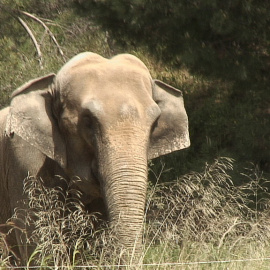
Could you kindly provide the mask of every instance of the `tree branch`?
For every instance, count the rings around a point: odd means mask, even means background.
[[[62,50],[54,35],[53,34],[44,22],[40,20],[40,19],[29,13],[24,11],[19,11],[23,14],[27,16],[36,21],[42,25],[46,31],[50,36],[53,41],[57,47],[60,54],[66,62],[66,59]]]
[[[36,49],[38,55],[38,59],[41,69],[43,69],[43,63],[42,65],[43,60],[42,59],[42,55],[39,44],[38,43],[34,35],[26,23],[19,17],[18,18],[18,19],[21,24],[25,29],[29,35]]]

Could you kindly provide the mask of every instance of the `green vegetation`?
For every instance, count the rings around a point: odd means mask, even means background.
[[[174,70],[178,70],[184,67],[193,75],[193,88],[183,87],[181,80],[177,75],[169,78],[169,82],[182,87],[186,94],[186,103],[190,119],[192,146],[189,152],[188,160],[213,157],[226,154],[235,158],[239,161],[253,161],[259,164],[263,170],[269,170],[270,128],[269,117],[270,86],[269,75],[270,20],[268,13],[270,6],[268,1],[253,0],[235,1],[210,0],[206,1],[188,0],[175,1],[127,0],[117,0],[112,2],[108,0],[97,1],[93,0],[76,0],[79,11],[83,10],[86,19],[90,16],[114,37],[119,44],[129,49],[131,44],[137,48],[143,48],[151,54],[164,65],[168,65]],[[201,84],[195,84],[199,80]]]
[[[166,164],[172,167],[180,159],[182,165],[172,172],[173,178],[194,168],[200,169],[206,159],[210,161],[219,156],[229,156],[235,158],[240,167],[246,166],[245,162],[254,162],[263,170],[269,172],[270,127],[269,118],[270,85],[269,78],[269,3],[264,1],[220,1],[216,0],[206,1],[156,1],[154,5],[151,1],[87,1],[81,0],[65,1],[59,0],[43,1],[31,0],[19,1],[3,0],[0,5],[0,46],[1,50],[0,59],[1,64],[0,68],[1,90],[0,102],[1,108],[9,102],[8,95],[21,84],[34,77],[57,71],[66,60],[81,51],[94,51],[106,57],[123,52],[133,53],[143,60],[149,68],[153,76],[163,80],[183,90],[190,123],[190,130],[192,145],[189,150],[165,157]],[[18,18],[26,23],[38,43],[40,52],[35,47],[25,27]],[[52,38],[52,34],[59,44],[57,45]],[[26,12],[36,16],[30,17]]]
[[[190,125],[191,148],[152,161],[149,174],[151,180],[145,233],[146,263],[211,261],[262,258],[269,254],[269,225],[268,216],[269,200],[268,181],[270,170],[270,106],[270,60],[269,55],[270,41],[269,2],[257,0],[231,1],[212,0],[202,1],[193,1],[107,0],[27,0],[21,1],[1,0],[0,8],[0,109],[8,104],[11,92],[28,80],[58,70],[67,59],[82,51],[93,51],[107,57],[124,52],[135,54],[148,66],[153,77],[169,83],[183,91]],[[54,221],[49,219],[47,224],[39,223],[53,237],[47,241],[37,233],[34,237],[39,240],[34,259],[46,265],[62,262],[71,267],[82,263],[106,264],[106,257],[101,248],[102,244],[92,237],[86,241],[84,237],[91,231],[95,218],[86,216],[78,201],[74,200],[77,216],[70,215],[70,226],[82,225],[80,217],[84,219],[89,228],[81,235],[75,230],[73,235],[60,229],[61,241],[71,249],[62,249],[51,230]],[[247,269],[269,269],[269,261],[241,262],[235,261],[227,264],[207,264],[182,266],[186,269]],[[107,230],[96,232],[101,240],[106,242]],[[90,254],[77,253],[85,245],[90,245]],[[182,269],[168,265],[148,269]],[[200,171],[205,162],[209,162],[202,173],[190,173],[190,171]],[[220,156],[227,156],[235,159],[232,171],[232,159],[216,159]],[[45,196],[55,196],[60,190],[51,190]],[[55,262],[49,255],[52,249],[56,251]],[[3,256],[0,266],[8,264]],[[55,204],[56,210],[67,206]],[[59,219],[62,225],[67,221]],[[256,164],[251,169],[250,163]]]

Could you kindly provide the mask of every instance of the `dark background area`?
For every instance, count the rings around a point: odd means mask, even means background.
[[[126,52],[134,54],[143,60],[150,70],[153,76],[182,90],[190,123],[191,148],[152,161],[151,169],[159,172],[165,163],[164,180],[172,180],[185,173],[198,170],[207,162],[221,156],[229,157],[235,159],[235,171],[241,171],[251,163],[267,175],[270,173],[270,97],[270,59],[269,54],[270,46],[270,2],[255,0],[234,1],[208,0],[155,1],[151,0],[83,0],[65,1],[61,0],[43,1],[31,0],[19,1],[3,0],[0,5],[0,108],[8,105],[10,93],[29,79],[51,72],[56,72],[63,63],[75,54],[85,50],[97,52],[106,57],[119,53]],[[18,18],[25,21],[38,41],[42,55],[42,60],[28,34]],[[32,14],[46,24],[58,42],[64,54],[59,54],[59,49],[41,23],[22,12],[26,11]],[[238,177],[235,182],[242,182]]]

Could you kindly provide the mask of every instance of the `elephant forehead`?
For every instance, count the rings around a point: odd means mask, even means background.
[[[129,54],[119,54],[111,59],[111,61],[117,63],[117,62],[126,65],[130,65],[135,66],[135,65],[140,68],[148,71],[147,67],[145,65],[140,59],[133,55]]]
[[[147,70],[148,70],[144,63],[138,58],[136,56],[129,54],[120,54],[115,56],[110,59],[105,58],[97,54],[90,52],[84,52],[77,55],[72,58],[63,66],[59,72],[60,73],[68,73],[71,71],[70,70],[78,68],[84,66],[104,64],[106,65],[110,64],[117,65],[127,65],[136,66],[142,69]]]
[[[132,86],[132,84],[136,83],[140,83],[143,81],[149,82],[151,77],[148,71],[136,66],[115,62],[106,62],[95,65],[91,65],[78,68],[70,73],[69,79],[72,80],[78,79],[85,82],[89,84],[93,83],[99,84],[99,86],[113,86],[128,85]]]
[[[95,54],[95,61],[89,61],[89,59],[82,56],[78,56],[66,64],[58,73],[56,78],[57,84],[60,88],[60,92],[66,93],[68,88],[74,91],[79,91],[80,89],[84,89],[90,86],[96,87],[96,91],[101,90],[108,85],[111,89],[116,89],[122,86],[126,85],[131,87],[139,84],[143,82],[143,84],[148,84],[147,89],[151,89],[150,83],[151,79],[150,73],[146,67],[139,59],[134,56],[125,54],[123,55],[119,55],[109,60],[104,58],[100,58]],[[96,60],[97,57],[99,61]]]
[[[109,69],[105,70],[92,70],[84,71],[84,73],[80,72],[73,75],[68,82],[60,87],[60,94],[66,102],[77,102],[81,103],[92,99],[100,100],[111,106],[120,102],[127,103],[134,101],[136,101],[146,106],[152,99],[152,89],[151,78],[143,75],[136,70],[132,72],[128,71],[122,71],[121,69],[111,70]]]

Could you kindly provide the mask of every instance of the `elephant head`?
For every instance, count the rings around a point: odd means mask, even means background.
[[[61,166],[70,178],[79,177],[78,187],[88,198],[87,203],[91,204],[96,198],[103,198],[107,210],[109,221],[115,231],[120,245],[130,250],[139,251],[142,233],[147,182],[147,160],[184,148],[189,147],[188,120],[184,106],[182,92],[160,81],[152,79],[146,66],[136,57],[128,54],[117,55],[111,59],[106,59],[94,53],[85,52],[74,57],[60,69],[57,75],[52,74],[31,81],[21,87],[13,93],[11,106],[6,128],[6,133],[10,136],[15,133]]]

